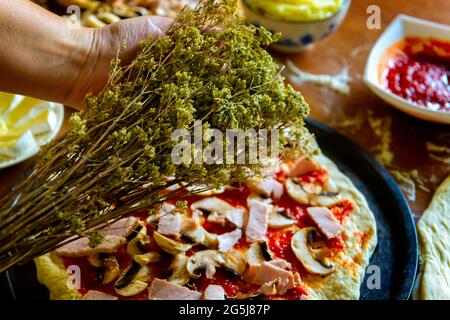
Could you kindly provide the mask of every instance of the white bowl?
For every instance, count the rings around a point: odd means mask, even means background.
[[[31,108],[48,109],[54,112],[55,119],[54,125],[51,130],[45,133],[33,135],[37,147],[27,149],[14,157],[3,160],[0,160],[0,169],[6,168],[15,165],[32,157],[38,153],[40,147],[50,142],[56,137],[62,126],[64,119],[64,108],[62,104],[33,99],[19,95],[14,95],[1,92],[0,95],[0,104],[4,104],[5,109],[14,108],[19,106],[23,103],[30,103],[27,101],[33,101],[31,107]],[[0,117],[4,116],[0,111]]]
[[[396,42],[403,39],[408,36],[417,36],[427,38],[435,38],[450,41],[450,26],[436,23],[404,15],[398,15],[380,37],[372,49],[367,62],[365,71],[364,80],[368,87],[378,96],[386,102],[400,110],[420,119],[441,123],[450,124],[450,112],[442,111],[435,111],[405,99],[392,93],[380,83],[381,77],[379,67],[381,60],[387,49],[391,47]]]
[[[330,35],[342,22],[346,15],[352,0],[345,0],[338,12],[327,18],[320,20],[300,22],[292,22],[270,19],[248,7],[246,0],[242,0],[242,7],[247,22],[257,26],[262,26],[273,33],[281,33],[281,39],[273,46],[280,51],[290,53],[294,53],[299,52],[314,43]]]

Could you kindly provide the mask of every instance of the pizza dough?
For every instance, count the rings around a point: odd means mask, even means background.
[[[319,155],[314,160],[327,169],[329,177],[334,181],[343,196],[352,200],[356,207],[345,222],[342,235],[345,243],[345,249],[339,252],[334,258],[335,272],[325,277],[309,274],[302,277],[302,286],[308,293],[308,299],[358,299],[360,294],[360,287],[370,258],[377,244],[376,225],[374,217],[364,197],[351,182],[337,167],[334,163],[323,155]],[[35,260],[39,281],[48,287],[52,299],[78,299],[83,298],[77,290],[67,288],[66,284],[69,276],[65,271],[61,259],[54,253],[49,253]]]
[[[418,276],[416,289],[414,295],[414,299],[421,300],[450,300],[450,175],[441,185],[437,190],[429,206],[422,217],[417,224],[420,246],[419,277]]]
[[[314,299],[329,300],[344,300],[359,299],[360,293],[360,287],[364,277],[365,269],[369,265],[369,260],[377,244],[376,223],[373,215],[364,197],[353,184],[348,177],[343,174],[331,160],[322,155],[314,159],[323,166],[327,168],[329,175],[339,188],[343,195],[351,199],[357,205],[357,209],[353,212],[344,227],[344,232],[348,237],[346,240],[346,250],[338,256],[340,267],[338,265],[335,272],[329,276],[324,278],[317,276],[310,275],[302,278],[303,282],[310,288],[309,292]],[[360,239],[356,235],[361,232],[364,232],[366,240],[362,247],[358,243]]]

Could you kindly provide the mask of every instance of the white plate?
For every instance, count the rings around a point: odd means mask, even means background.
[[[55,113],[56,117],[56,124],[50,132],[36,136],[35,139],[39,147],[44,145],[48,143],[54,139],[60,130],[62,126],[64,119],[64,109],[63,105],[56,103],[43,101],[39,101],[37,105],[44,106],[50,109]],[[32,157],[36,155],[39,150],[30,150],[30,151],[22,153],[19,156],[3,161],[0,160],[0,169],[6,168],[15,165]],[[18,95],[10,95],[11,97],[7,99],[13,103],[19,103],[28,98]],[[7,96],[10,94],[1,93],[3,97]],[[0,105],[2,102],[0,100]]]
[[[408,36],[428,37],[446,40],[450,41],[450,26],[436,23],[404,15],[398,15],[381,36],[373,47],[368,59],[365,70],[364,81],[373,92],[387,103],[411,115],[421,119],[441,123],[450,124],[450,112],[432,110],[409,101],[392,93],[381,85],[379,81],[380,77],[378,68],[380,61],[387,49],[391,47],[394,43]]]

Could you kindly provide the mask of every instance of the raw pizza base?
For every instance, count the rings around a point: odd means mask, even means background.
[[[336,271],[332,274],[325,277],[310,275],[302,277],[303,287],[308,291],[310,299],[329,300],[350,300],[358,299],[360,295],[360,287],[370,258],[377,244],[376,223],[373,215],[364,197],[353,184],[337,167],[332,161],[321,154],[314,159],[328,170],[328,174],[338,187],[343,196],[352,200],[356,205],[356,209],[349,217],[344,226],[344,233],[345,249],[335,257]],[[75,289],[71,289],[67,287],[69,275],[64,269],[61,259],[53,253],[48,253],[35,259],[39,283],[46,285],[50,292],[50,298],[55,300],[82,299],[81,294]],[[363,232],[365,240],[361,246],[361,236]]]
[[[450,175],[441,185],[437,190],[429,206],[420,220],[417,225],[420,244],[419,274],[417,281],[417,285],[413,297],[417,300],[450,300],[450,294],[450,224],[449,220],[450,214]]]

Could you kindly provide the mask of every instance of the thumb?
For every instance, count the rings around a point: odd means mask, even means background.
[[[120,50],[120,46],[124,41],[126,45],[125,49],[121,49],[120,58],[123,64],[128,64],[137,55],[139,48],[139,43],[144,40],[148,39],[150,37],[155,37],[162,36],[169,27],[173,24],[173,20],[169,18],[156,16],[144,16],[146,17],[132,18],[134,19],[122,20],[103,29],[104,34],[102,35],[107,38],[107,48],[102,48],[114,55]]]
[[[122,64],[129,64],[135,57],[139,50],[139,43],[151,37],[157,37],[163,35],[168,28],[173,24],[173,20],[169,18],[154,16],[147,16],[143,17],[135,18],[120,21],[100,29],[95,29],[91,32],[86,32],[87,29],[83,29],[82,35],[87,36],[93,35],[91,40],[92,44],[88,54],[87,61],[80,71],[80,75],[76,80],[72,87],[72,91],[67,99],[73,107],[81,110],[85,108],[85,102],[84,98],[87,93],[98,94],[104,87],[107,83],[109,75],[110,61],[114,59],[119,51]],[[123,42],[127,43],[125,49],[121,48]]]

